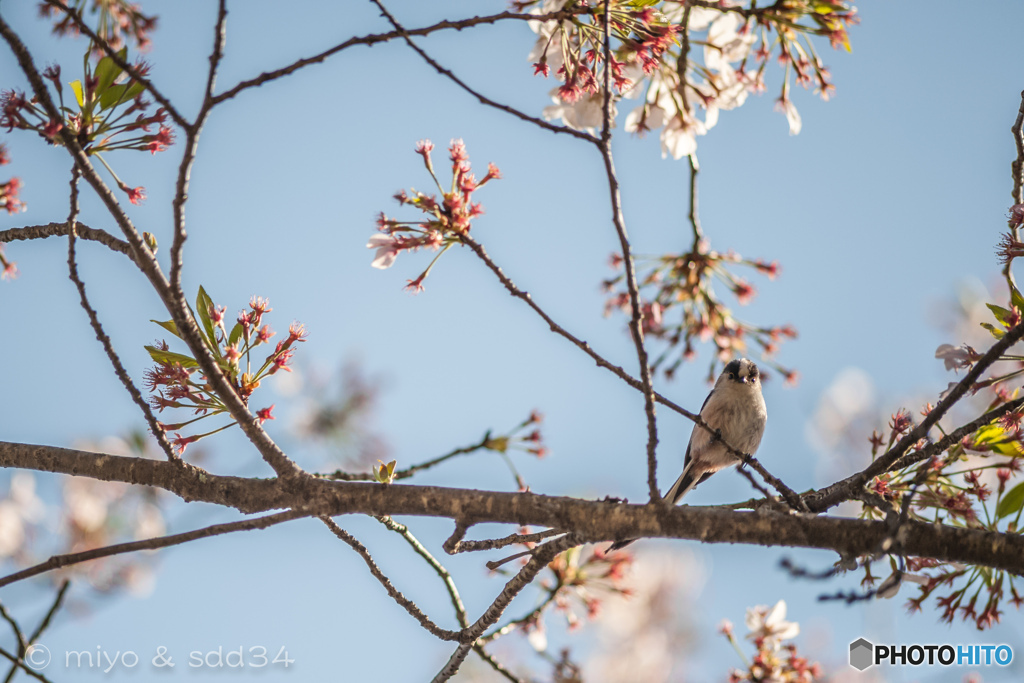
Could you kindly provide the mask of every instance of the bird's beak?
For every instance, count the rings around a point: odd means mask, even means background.
[[[740,381],[742,382],[740,383],[748,383],[749,378],[747,377],[742,377]]]

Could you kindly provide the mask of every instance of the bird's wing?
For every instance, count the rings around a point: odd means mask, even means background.
[[[691,450],[692,448],[694,435],[698,428],[695,422],[687,447],[684,460],[684,470],[689,465],[691,457]],[[700,411],[702,413],[712,395],[713,394],[709,393],[702,405]]]

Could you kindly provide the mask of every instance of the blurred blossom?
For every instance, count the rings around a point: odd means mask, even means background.
[[[158,506],[148,502],[143,502],[138,507],[135,517],[135,538],[141,540],[162,536],[166,533],[166,527],[162,511]]]
[[[598,644],[593,655],[584,663],[585,681],[600,683],[630,683],[637,681],[652,683],[675,680],[673,670],[680,671],[693,647],[696,626],[687,619],[692,612],[687,606],[700,595],[706,580],[706,567],[702,556],[686,548],[663,549],[652,551],[641,551],[633,563],[627,584],[634,592],[628,600],[607,600],[596,622]]]
[[[35,494],[35,478],[30,472],[16,472],[11,477],[8,496],[0,502],[0,559],[16,556],[23,552],[28,533],[27,526],[39,522],[43,517],[45,510],[43,503]]]
[[[109,505],[125,493],[125,485],[117,483],[99,481],[85,478],[72,477],[67,479],[64,488],[64,498],[67,520],[77,534],[84,536],[90,536],[100,531],[106,523]]]
[[[745,622],[751,633],[746,637],[757,642],[762,642],[776,650],[781,647],[782,641],[794,638],[800,633],[799,624],[785,620],[787,608],[785,600],[779,600],[773,607],[759,606],[747,610]]]
[[[868,435],[876,419],[875,408],[876,395],[872,379],[864,370],[851,366],[840,371],[824,391],[812,416],[805,426],[805,437],[810,445],[825,459],[831,460],[836,452],[852,446],[857,452],[865,450],[860,441],[860,431]]]

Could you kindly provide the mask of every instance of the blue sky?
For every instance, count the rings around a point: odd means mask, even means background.
[[[643,500],[646,490],[642,397],[554,335],[465,249],[448,252],[417,297],[401,290],[427,264],[427,254],[402,255],[389,271],[372,270],[366,244],[378,210],[398,214],[391,196],[398,188],[428,188],[429,180],[413,150],[416,140],[463,138],[478,170],[493,160],[505,176],[479,192],[486,211],[473,232],[511,277],[563,325],[614,362],[635,371],[636,360],[621,317],[601,317],[607,256],[616,248],[600,158],[592,147],[480,106],[398,43],[346,50],[326,63],[238,97],[215,112],[204,132],[189,199],[186,292],[204,284],[217,302],[237,311],[254,293],[270,298],[276,330],[298,319],[311,331],[298,368],[305,382],[330,378],[345,361],[355,360],[384,387],[372,429],[383,436],[401,467],[517,424],[534,407],[544,412],[549,458],[516,460],[534,492]],[[803,436],[822,393],[844,368],[859,367],[874,380],[880,416],[916,397],[933,400],[949,379],[932,354],[947,338],[935,318],[964,282],[994,283],[998,269],[993,253],[1010,201],[1011,124],[1019,106],[1024,77],[1016,50],[1024,7],[1003,0],[967,8],[961,3],[863,3],[851,54],[823,50],[839,91],[828,104],[801,90],[793,95],[805,125],[795,138],[772,103],[782,75],[770,69],[767,93],[722,116],[718,126],[699,141],[701,217],[712,246],[782,263],[782,275],[774,283],[752,276],[760,294],[742,313],[754,322],[796,325],[801,337],[784,345],[778,359],[803,375],[799,387],[765,386],[769,425],[758,457],[797,491],[830,482],[815,478],[822,457]],[[64,618],[50,631],[50,649],[187,650],[284,645],[297,663],[291,680],[317,680],[343,669],[346,680],[419,680],[432,675],[449,654],[383,594],[357,557],[315,523],[300,522],[273,530],[197,543],[162,554],[156,587],[148,597],[116,597],[81,619]],[[0,348],[7,360],[0,397],[0,439],[58,445],[115,434],[142,424],[91,335],[66,272],[64,241],[10,244],[23,275],[0,286]],[[816,602],[818,593],[854,585],[854,578],[823,587],[790,580],[774,567],[784,554],[821,568],[835,560],[826,553],[652,542],[647,545],[694,554],[707,570],[703,588],[685,608],[705,635],[686,680],[722,680],[735,657],[712,629],[724,617],[740,625],[745,607],[787,599],[790,618],[803,624],[802,649],[838,669],[848,643],[860,635],[903,642],[1007,642],[1024,654],[1019,614],[1010,610],[993,633],[937,625],[934,611],[908,617],[900,599],[854,607]],[[283,7],[278,3],[249,2],[232,5],[222,87],[356,35],[388,29],[369,2]],[[686,163],[661,159],[655,135],[640,141],[620,132],[614,143],[627,225],[638,253],[664,253],[688,247]],[[526,58],[535,37],[524,25],[514,22],[422,40],[430,53],[488,95],[533,113],[547,105],[552,82],[534,77]],[[89,291],[130,372],[138,379],[149,362],[142,347],[158,335],[159,303],[130,262],[85,243],[78,250]],[[198,107],[213,17],[211,2],[153,6],[162,19],[150,55],[154,81],[187,113]],[[67,158],[26,135],[5,135],[30,212],[0,218],[0,228],[65,219]],[[165,245],[170,243],[170,203],[179,145],[160,155],[122,154],[117,171],[150,196],[131,216]],[[445,598],[400,544],[363,520],[343,520],[406,590],[430,611],[447,617]],[[43,63],[78,64],[82,43],[52,41],[32,6],[7,4],[3,12]],[[483,455],[426,474],[421,483],[507,490],[510,479],[500,462]],[[504,3],[396,3],[392,9],[407,26],[504,9]],[[659,412],[661,487],[677,476],[691,424],[663,410]],[[268,471],[237,435],[222,435],[210,444],[214,471],[266,476]],[[286,418],[299,414],[300,398],[266,389],[282,418],[268,427],[307,469],[323,466],[323,454],[298,445]],[[480,612],[499,587],[475,556],[445,559],[464,580],[471,613]],[[708,348],[660,391],[693,410],[704,400]],[[692,504],[731,502],[753,494],[745,480],[729,471],[705,483],[687,501]],[[175,532],[228,518],[220,511],[178,504],[169,517]],[[26,615],[43,609],[39,591],[15,586],[0,598]],[[436,549],[451,525],[433,520],[405,520]],[[24,86],[9,53],[0,52],[2,87]],[[96,201],[86,198],[82,222],[113,230]],[[891,680],[960,680],[943,671],[921,671]],[[985,681],[1016,679],[1014,672],[985,672]]]

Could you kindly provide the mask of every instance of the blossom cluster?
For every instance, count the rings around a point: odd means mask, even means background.
[[[912,520],[986,530],[998,533],[1018,533],[1024,513],[1024,481],[1020,481],[1024,454],[1024,410],[1010,410],[984,424],[951,445],[945,452],[874,478],[866,489],[880,499],[876,504],[864,503],[861,513],[862,518],[883,519],[891,508],[900,508],[907,495],[914,495],[907,513]],[[882,597],[893,597],[905,582],[917,584],[918,594],[906,603],[910,611],[919,611],[927,599],[934,598],[944,621],[950,622],[957,617],[972,622],[980,631],[999,623],[1003,598],[1019,608],[1022,600],[1013,576],[1001,570],[941,562],[926,558],[907,558],[905,567],[892,557],[893,574],[877,588]],[[1023,355],[1007,352],[998,359],[988,378],[976,380],[969,389],[982,413],[997,408],[1019,397],[1019,389],[1010,382],[1024,375]],[[1006,307],[991,303],[984,304],[995,323],[975,320],[997,340],[1021,322],[1024,298],[1012,280],[1008,278],[1009,300]],[[886,430],[875,430],[869,439],[872,459],[887,451],[915,426],[911,412],[902,408],[891,416]],[[949,370],[958,371],[972,367],[984,356],[967,342],[957,346],[942,343],[934,354]],[[876,579],[866,562],[863,585],[874,585]],[[930,442],[924,438],[907,452],[910,459]],[[919,412],[925,417],[934,409],[929,402]]]
[[[139,49],[147,49],[151,42],[149,35],[157,26],[157,18],[143,13],[138,5],[127,0],[92,0],[91,12],[98,14],[96,29],[96,34],[115,50],[124,46],[126,38],[133,40]],[[54,19],[53,31],[57,36],[72,35],[77,36],[80,32],[78,26],[69,14],[60,8],[46,2],[42,2],[38,5],[40,17]],[[82,16],[90,0],[64,0],[67,7],[77,15]]]
[[[226,306],[218,307],[201,286],[196,302],[197,322],[204,341],[237,395],[245,404],[264,379],[282,370],[291,371],[290,365],[295,352],[294,343],[306,341],[307,334],[304,325],[293,323],[289,328],[288,337],[280,341],[267,352],[262,361],[254,357],[257,348],[268,344],[276,333],[263,320],[264,315],[272,311],[267,300],[261,297],[252,297],[247,309],[241,311],[229,332],[226,320]],[[176,432],[207,417],[227,413],[226,406],[200,371],[198,362],[190,355],[170,351],[167,343],[161,340],[155,345],[145,347],[156,365],[145,373],[146,388],[153,393],[150,402],[160,413],[166,408],[189,408],[197,417],[177,423],[161,423],[162,429]],[[235,421],[211,431],[186,437],[177,432],[172,442],[182,453],[189,444],[235,425]],[[273,405],[257,410],[256,416],[261,423],[274,418]],[[180,337],[174,321],[157,323],[176,336]]]
[[[21,180],[17,177],[13,177],[0,185],[0,209],[10,214],[21,212],[26,210],[25,204],[18,197],[22,185]],[[0,280],[14,279],[19,274],[15,262],[8,259],[4,252],[3,245],[0,243]],[[0,166],[10,163],[10,158],[6,146],[0,142]]]
[[[578,546],[558,555],[547,567],[548,573],[540,581],[540,586],[547,593],[539,606],[518,623],[520,628],[535,650],[542,652],[547,649],[547,641],[544,614],[548,607],[552,606],[563,615],[570,630],[576,630],[583,625],[578,609],[591,621],[600,615],[603,600],[610,596],[630,597],[633,591],[625,585],[629,569],[633,561],[633,555],[625,550],[607,553],[598,548],[587,551]],[[527,548],[535,547],[533,543],[526,543]]]
[[[759,93],[765,90],[765,70],[773,55],[786,72],[776,107],[786,115],[791,134],[797,134],[803,124],[790,96],[791,82],[816,90],[825,101],[835,92],[828,71],[815,49],[811,36],[826,36],[833,48],[849,48],[847,26],[857,23],[856,8],[838,0],[813,1],[802,0],[759,6],[756,1],[745,5],[726,0],[713,7],[696,7],[678,0],[611,3],[609,20],[614,48],[610,63],[614,88],[624,97],[643,100],[626,118],[626,130],[640,134],[660,129],[662,155],[678,159],[696,152],[696,138],[716,125],[720,112],[742,106],[750,92]],[[544,110],[548,119],[560,118],[571,128],[592,129],[601,124],[602,78],[595,74],[603,57],[604,4],[584,0],[530,0],[513,4],[543,18],[530,23],[538,38],[529,56],[536,74],[548,75],[552,70],[563,84],[551,92],[555,104]],[[700,59],[691,47],[703,45]]]
[[[482,448],[498,453],[502,458],[512,474],[520,491],[527,492],[529,488],[509,456],[509,451],[522,451],[541,459],[547,456],[548,450],[543,441],[543,437],[539,426],[543,419],[543,414],[533,409],[527,418],[506,433],[498,436],[493,436],[489,430],[482,441]]]
[[[123,70],[108,55],[94,64],[88,59],[84,60],[84,78],[69,82],[74,104],[65,102],[60,66],[54,64],[43,71],[43,76],[51,83],[59,102],[60,118],[52,118],[38,101],[17,90],[8,90],[0,94],[0,126],[9,132],[14,129],[33,130],[54,145],[63,145],[62,131],[68,131],[88,155],[96,156],[112,175],[117,186],[125,193],[133,204],[139,204],[145,197],[144,187],[131,187],[119,178],[101,154],[118,150],[136,150],[154,153],[166,150],[174,141],[173,131],[166,124],[167,116],[163,107],[151,112],[151,103],[143,97],[145,86]],[[137,61],[133,68],[138,75],[145,75],[149,68],[145,62]],[[127,60],[127,49],[123,48],[118,54],[122,60]]]
[[[413,207],[425,214],[425,218],[414,221],[403,221],[390,218],[381,212],[377,220],[378,233],[371,236],[366,247],[377,250],[371,266],[381,269],[389,268],[401,252],[415,252],[421,248],[429,248],[439,252],[418,277],[408,281],[406,289],[415,293],[424,290],[423,282],[441,255],[471,230],[471,221],[484,213],[483,207],[473,200],[473,193],[492,180],[501,178],[500,170],[493,164],[489,164],[486,175],[478,180],[473,172],[464,143],[461,139],[453,139],[449,147],[449,156],[452,166],[452,179],[448,189],[443,188],[434,170],[431,153],[435,146],[430,140],[421,140],[414,150],[423,157],[424,164],[439,191],[441,199],[435,194],[427,194],[411,189],[408,194],[404,189],[393,195],[399,204]]]
[[[0,210],[6,211],[8,214],[12,214],[24,211],[26,207],[22,201],[18,197],[22,185],[21,180],[17,177],[13,177],[4,183],[0,183]],[[4,144],[0,143],[0,166],[10,164],[10,159],[7,148]]]
[[[1020,428],[1024,413],[1013,411],[964,437],[942,456],[929,459],[910,467],[876,477],[868,484],[868,491],[888,502],[889,506],[899,508],[905,495],[915,493],[909,511],[909,519],[998,532],[1017,533],[1024,508],[1024,481],[1012,486],[1012,480],[1019,475],[1024,455],[1024,435]],[[973,620],[979,631],[997,624],[1002,613],[999,608],[1005,591],[1009,590],[1012,603],[1019,608],[1021,601],[1012,576],[1000,570],[944,563],[926,558],[906,558],[907,570],[894,568],[893,576],[881,585],[882,597],[894,597],[903,582],[916,583],[920,592],[906,604],[911,611],[920,611],[925,600],[934,595],[944,621],[951,622],[959,613],[962,620]],[[890,418],[888,437],[875,431],[870,438],[873,457],[887,450],[914,426],[910,412],[901,409]],[[865,504],[860,512],[863,519],[885,518],[886,510],[881,507]],[[995,403],[1003,403],[1011,397],[1000,387],[996,391]],[[867,565],[862,583],[870,587],[876,580]],[[943,597],[935,593],[944,585],[952,591]],[[933,408],[929,403],[921,412],[925,415]],[[923,440],[910,451],[925,447]],[[979,597],[984,593],[988,596],[979,605]]]
[[[668,378],[672,377],[680,364],[696,357],[695,342],[712,341],[718,355],[709,370],[709,381],[714,379],[717,363],[748,353],[752,344],[758,346],[765,361],[783,375],[788,384],[795,384],[798,379],[797,371],[782,367],[772,359],[780,343],[798,335],[790,325],[768,327],[758,326],[738,319],[716,294],[714,286],[716,280],[730,290],[740,305],[746,305],[757,294],[754,286],[731,271],[730,266],[743,265],[773,280],[779,273],[779,263],[745,259],[731,251],[723,253],[710,250],[704,240],[697,240],[692,251],[688,253],[635,259],[644,270],[638,273],[644,333],[665,343],[666,347],[651,364],[654,371],[661,369]],[[619,274],[601,283],[609,296],[605,305],[605,316],[618,309],[630,315],[630,303],[622,270],[623,263],[621,255],[613,254],[609,263]]]
[[[729,678],[730,683],[770,681],[781,683],[810,683],[817,680],[825,680],[821,665],[799,655],[797,645],[782,643],[799,635],[799,623],[786,621],[786,603],[780,599],[773,607],[759,606],[747,610],[745,622],[750,632],[746,637],[753,642],[756,649],[753,657],[748,661],[733,633],[733,625],[728,620],[722,621],[719,632],[727,638],[745,662],[745,669],[732,669]]]

